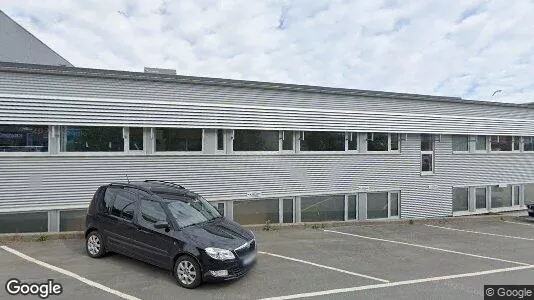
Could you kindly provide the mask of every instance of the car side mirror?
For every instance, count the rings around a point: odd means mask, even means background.
[[[166,221],[159,221],[153,224],[154,228],[159,229],[170,229],[170,226],[168,222]]]

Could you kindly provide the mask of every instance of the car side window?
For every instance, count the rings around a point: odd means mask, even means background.
[[[137,198],[135,194],[122,189],[119,189],[116,194],[113,202],[113,206],[111,210],[111,215],[113,215],[126,220],[132,220],[134,215],[134,209]]]
[[[101,204],[100,211],[105,213],[109,213],[111,211],[113,200],[115,200],[115,198],[117,194],[118,188],[111,187],[107,187],[103,198],[103,203]]]
[[[138,219],[138,224],[148,228],[153,228],[153,224],[157,222],[163,221],[167,221],[167,216],[163,208],[159,202],[141,199],[140,212]]]

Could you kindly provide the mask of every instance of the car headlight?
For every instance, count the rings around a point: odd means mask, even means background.
[[[209,247],[204,249],[206,253],[207,254],[212,258],[219,260],[226,260],[235,259],[234,255],[230,250],[217,248],[211,247]]]

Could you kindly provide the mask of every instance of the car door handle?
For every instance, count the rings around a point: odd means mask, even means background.
[[[145,233],[151,233],[149,231],[144,229],[140,227],[136,228],[137,231]]]

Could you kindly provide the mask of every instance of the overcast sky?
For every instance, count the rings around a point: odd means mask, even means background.
[[[142,71],[144,66],[176,69],[178,74],[364,89],[452,96],[474,99],[513,102],[534,102],[534,0],[433,0],[364,0],[360,1],[286,0],[180,0],[173,1],[149,0],[126,1],[122,0],[82,1],[70,0],[0,0],[0,8],[10,16],[76,66],[83,67]],[[495,90],[503,91],[492,96]]]

